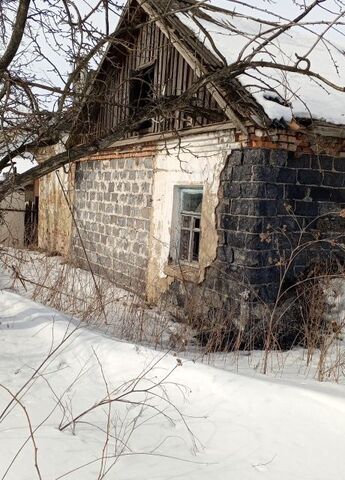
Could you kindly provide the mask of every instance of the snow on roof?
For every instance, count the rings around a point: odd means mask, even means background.
[[[279,6],[259,0],[253,1],[251,9],[231,0],[206,0],[201,2],[197,10],[192,9],[184,13],[177,13],[178,18],[187,26],[192,29],[197,36],[213,53],[217,58],[228,64],[235,62],[239,57],[243,58],[250,53],[266,38],[273,34],[267,33],[271,28],[268,22],[282,22],[282,11],[287,12],[288,3],[291,3],[290,19],[295,17],[294,5],[291,0]],[[318,80],[299,73],[286,72],[280,69],[262,67],[258,69],[252,68],[238,77],[240,81],[261,105],[270,119],[282,119],[289,121],[293,118],[313,118],[337,124],[345,124],[345,93],[338,91]],[[254,56],[254,60],[263,60],[273,63],[294,66],[300,57],[307,56],[310,62],[310,69],[336,84],[341,86],[345,85],[345,57],[344,50],[337,41],[345,34],[344,24],[331,29],[327,24],[316,24],[312,22],[326,21],[331,17],[319,9],[303,19],[303,26],[295,25],[286,32],[280,35]],[[304,69],[308,65],[304,60],[299,66]],[[328,6],[335,5],[334,0],[328,0]],[[200,13],[209,16],[210,20],[201,17]],[[323,31],[327,31],[323,38],[318,38]],[[263,11],[257,11],[255,7],[262,7]],[[268,13],[268,9],[276,14]],[[259,33],[261,38],[256,38]]]

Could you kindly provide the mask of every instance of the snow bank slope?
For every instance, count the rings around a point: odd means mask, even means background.
[[[343,477],[345,469],[345,387],[312,383],[303,384],[246,377],[187,361],[174,370],[165,387],[171,401],[185,416],[186,421],[196,437],[193,442],[181,418],[173,407],[157,397],[147,400],[157,408],[141,410],[136,404],[140,399],[139,393],[131,397],[132,404],[114,403],[112,409],[107,442],[107,405],[92,412],[76,425],[74,436],[69,428],[62,432],[57,428],[63,416],[60,406],[64,404],[66,419],[70,409],[76,415],[106,395],[106,389],[102,374],[106,377],[109,391],[137,375],[163,354],[108,338],[96,331],[79,329],[47,363],[23,399],[35,429],[46,418],[35,434],[38,450],[38,462],[43,479],[67,478],[89,480],[98,478],[102,450],[107,453],[106,467],[112,465],[114,452],[126,454],[119,459],[109,477],[119,480],[164,479],[212,480],[234,478],[245,480],[264,478],[268,480],[324,480]],[[0,360],[0,383],[14,392],[31,376],[33,371],[64,335],[74,327],[67,317],[14,294],[3,291],[0,295]],[[0,476],[4,474],[15,453],[28,437],[28,426],[21,408],[16,405],[0,424]],[[30,480],[38,477],[34,467],[32,442],[28,441],[8,473],[7,479]],[[174,356],[166,355],[140,384],[144,388],[165,377],[178,361]],[[0,415],[10,398],[9,394],[0,388]],[[85,464],[67,476],[60,476]],[[175,418],[174,424],[168,421],[167,416]],[[164,408],[164,416],[157,411]],[[185,385],[178,388],[174,383]],[[61,400],[57,407],[58,396]]]

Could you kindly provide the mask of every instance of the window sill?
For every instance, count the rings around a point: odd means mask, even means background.
[[[199,264],[195,263],[196,264],[180,263],[168,263],[164,269],[164,273],[167,275],[183,281],[198,283],[200,282],[200,269]]]

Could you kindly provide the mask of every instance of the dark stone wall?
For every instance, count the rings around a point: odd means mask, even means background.
[[[196,304],[204,306],[205,313],[221,309],[224,315],[241,322],[254,315],[260,304],[274,304],[285,264],[291,253],[299,245],[303,246],[288,270],[284,286],[291,285],[300,274],[307,271],[313,263],[330,261],[341,256],[341,249],[337,244],[345,240],[345,220],[339,212],[345,207],[345,159],[327,156],[305,155],[279,150],[246,148],[232,152],[222,173],[217,214],[219,242],[216,261],[207,269],[205,281],[200,285],[188,284],[187,288],[194,292],[188,298],[196,298]],[[175,281],[170,290],[178,306],[188,308],[190,301],[185,303],[181,290],[187,287]]]

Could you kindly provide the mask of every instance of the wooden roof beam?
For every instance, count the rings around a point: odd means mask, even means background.
[[[196,57],[196,56],[187,49],[180,40],[178,36],[173,29],[169,28],[159,17],[159,12],[154,9],[148,2],[147,0],[138,0],[138,2],[146,13],[152,18],[158,17],[155,21],[157,25],[163,33],[168,39],[173,41],[174,46],[189,65],[195,72],[198,77],[206,76],[208,72],[206,69]],[[227,118],[233,122],[236,127],[246,135],[248,134],[246,126],[229,105],[225,98],[225,94],[213,83],[209,82],[206,86],[210,93],[223,111]]]

